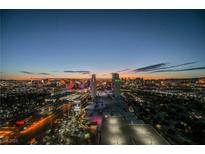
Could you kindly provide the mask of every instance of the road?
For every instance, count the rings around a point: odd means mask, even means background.
[[[56,119],[61,117],[62,115],[63,117],[63,113],[67,112],[71,107],[71,104],[63,104],[58,107],[57,110],[54,111],[49,114],[50,115],[40,117],[40,119],[38,114],[32,115],[34,120],[35,119],[37,120],[33,121],[32,122],[32,123],[24,129],[21,128],[23,127],[13,126],[11,125],[5,126],[0,130],[1,142],[0,144],[28,144],[30,140],[37,136],[41,136],[46,130],[46,129],[50,127]]]

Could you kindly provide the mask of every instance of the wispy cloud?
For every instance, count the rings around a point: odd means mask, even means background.
[[[51,75],[48,73],[40,73],[38,74],[45,75]]]
[[[131,69],[129,68],[125,69],[115,72],[117,73],[120,73],[129,71]]]
[[[162,67],[167,65],[169,63],[160,63],[152,65],[151,65],[144,67],[139,68],[132,71],[133,72],[137,73],[138,72],[144,72],[153,71],[158,69]]]
[[[86,72],[79,72],[82,74],[90,74],[90,72],[88,71]]]
[[[152,73],[159,72],[176,71],[176,69],[172,69],[170,68],[175,68],[183,66],[185,66],[197,63],[198,62],[188,62],[180,64],[170,66],[166,66],[170,63],[160,63],[152,65],[151,65],[144,67],[143,67],[130,71],[135,73],[144,72],[148,72]],[[177,71],[189,71],[185,69],[180,69],[178,70],[177,68]]]
[[[86,74],[90,74],[90,71],[75,71],[71,70],[67,70],[63,72],[68,73],[75,73]]]
[[[194,68],[180,69],[173,69],[163,70],[159,70],[151,72],[152,73],[157,73],[170,72],[180,72],[187,71],[200,70],[204,70],[205,68],[205,67],[194,67]]]
[[[20,71],[21,73],[28,74],[34,74],[34,73],[26,71]]]
[[[167,69],[179,67],[193,64],[198,63],[196,62],[189,62],[181,64],[165,67],[159,68],[160,69]]]

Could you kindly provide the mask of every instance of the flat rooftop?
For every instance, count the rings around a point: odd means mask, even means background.
[[[121,117],[113,117],[115,116],[111,117],[104,118],[103,123],[100,130],[99,142],[99,144],[104,145],[113,145],[117,144],[122,145],[165,145],[169,144],[154,128],[147,124],[129,124]]]
[[[103,121],[101,127],[99,128],[98,135],[98,144],[105,145],[111,145],[115,144],[124,145],[153,145],[151,144],[158,145],[165,145],[169,144],[151,125],[147,124],[145,124],[143,120],[139,119],[133,112],[129,112],[128,107],[128,105],[120,99],[108,97],[105,95],[97,97],[96,105],[101,105],[102,102],[104,107],[101,111],[101,113],[103,117]],[[98,110],[93,111],[97,114]]]

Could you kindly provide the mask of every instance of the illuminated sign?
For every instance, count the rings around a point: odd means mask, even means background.
[[[16,124],[19,125],[24,125],[26,123],[23,121],[17,121]]]

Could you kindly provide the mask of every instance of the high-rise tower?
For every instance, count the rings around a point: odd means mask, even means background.
[[[113,73],[112,76],[112,85],[113,93],[115,97],[119,97],[120,95],[120,88],[121,82],[119,76],[119,74],[117,73]]]
[[[94,74],[92,74],[91,83],[90,82],[91,92],[91,98],[94,100],[96,96],[96,75]]]

